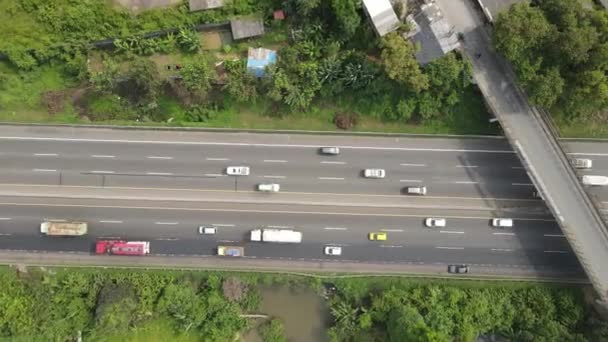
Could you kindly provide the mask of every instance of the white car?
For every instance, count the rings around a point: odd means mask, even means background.
[[[492,226],[495,227],[501,227],[499,228],[508,227],[513,227],[513,220],[509,218],[493,218],[491,222]]]
[[[199,234],[208,235],[212,235],[216,234],[217,230],[217,228],[213,226],[199,226],[198,229]]]
[[[275,183],[265,183],[263,184],[258,184],[257,189],[258,191],[267,192],[279,192],[280,190],[280,185]]]
[[[427,190],[426,186],[411,186],[406,188],[406,193],[410,195],[426,195],[427,191]]]
[[[383,169],[365,169],[363,173],[365,178],[369,178],[380,179],[385,178],[386,174],[385,170]]]
[[[590,159],[579,158],[575,158],[571,160],[571,161],[575,168],[580,169],[588,169],[592,168],[592,160]]]
[[[322,147],[320,148],[320,152],[321,154],[330,155],[337,155],[340,153],[340,149],[337,147]]]
[[[435,227],[445,227],[446,225],[446,219],[444,218],[426,218],[425,223],[426,227],[432,228]]]
[[[230,166],[226,168],[226,173],[227,175],[238,176],[248,176],[250,173],[250,168],[247,166]]]
[[[342,251],[342,247],[338,246],[325,246],[324,251],[325,255],[337,256],[341,255]]]

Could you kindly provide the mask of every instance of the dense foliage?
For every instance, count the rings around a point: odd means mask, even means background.
[[[561,111],[567,119],[586,119],[608,108],[608,11],[583,8],[581,0],[535,0],[533,5],[523,2],[514,5],[507,11],[500,14],[496,23],[494,39],[497,49],[513,63],[519,80],[535,104]]]
[[[493,335],[520,342],[531,341],[604,341],[608,339],[608,324],[598,319],[595,312],[585,308],[581,292],[575,289],[520,285],[501,286],[486,284],[475,285],[470,283],[460,285],[386,280],[337,280],[338,294],[332,298],[331,312],[335,322],[329,333],[333,341],[406,341],[423,342],[474,341],[479,335]]]
[[[245,326],[245,321],[239,317],[243,307],[251,308],[251,299],[256,295],[250,293],[245,283],[242,287],[243,296],[237,300],[226,298],[222,288],[222,278],[202,274],[148,272],[108,271],[99,272],[70,270],[56,274],[31,270],[27,273],[18,274],[4,269],[0,274],[0,280],[3,285],[0,295],[0,337],[18,337],[24,340],[37,341],[63,341],[76,336],[80,331],[86,340],[100,340],[109,335],[119,335],[152,320],[161,319],[170,323],[174,333],[189,332],[205,337],[205,341],[229,341]]]

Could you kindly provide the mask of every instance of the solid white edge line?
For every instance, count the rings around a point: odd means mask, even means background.
[[[264,147],[309,148],[318,149],[319,145],[289,144],[275,144],[253,143],[229,143],[211,142],[177,141],[132,140],[120,139],[96,139],[74,138],[29,137],[14,136],[0,136],[0,140],[35,141],[54,141],[77,142],[108,143],[152,144],[177,145],[192,145],[209,146],[213,145],[220,146],[241,146]],[[375,150],[417,151],[440,152],[457,152],[480,153],[489,153],[514,154],[514,150],[492,150],[470,149],[444,149],[422,148],[390,147],[362,146],[341,146],[341,148],[350,149]]]
[[[159,172],[146,172],[147,175],[165,176],[169,176],[174,174],[173,173]]]

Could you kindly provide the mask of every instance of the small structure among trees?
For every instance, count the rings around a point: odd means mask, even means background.
[[[276,51],[268,49],[262,48],[248,48],[247,71],[253,74],[257,77],[261,77],[265,76],[265,70],[267,66],[271,65],[276,63],[277,59],[277,55]]]
[[[407,36],[415,43],[419,43],[421,48],[416,54],[416,58],[420,64],[424,65],[438,58],[442,57],[449,52],[457,48],[459,44],[457,32],[456,34],[435,2],[432,1],[421,6],[420,11],[416,16],[411,15],[407,17],[408,24],[413,27]]]
[[[264,29],[263,22],[261,18],[240,18],[238,19],[230,20],[230,23],[233,39],[236,40],[252,37],[259,36],[264,34]]]
[[[395,30],[399,27],[400,23],[392,5],[389,0],[363,0],[363,6],[373,25],[374,30],[379,36],[383,36]]]
[[[189,8],[191,12],[194,11],[205,10],[223,7],[224,5],[224,0],[189,0]]]

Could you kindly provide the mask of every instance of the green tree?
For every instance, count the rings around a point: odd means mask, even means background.
[[[211,89],[212,82],[216,76],[215,71],[210,64],[205,58],[196,58],[194,60],[184,63],[179,71],[180,76],[182,77],[182,81],[188,90],[192,92],[197,92],[205,94]]]
[[[268,96],[275,101],[281,101],[292,109],[304,110],[309,106],[321,86],[318,77],[316,64],[311,62],[306,63],[301,63],[294,65],[292,70],[286,70],[282,68],[270,68],[268,87]]]
[[[361,2],[357,0],[330,0],[331,7],[333,11],[339,29],[338,32],[338,38],[342,40],[348,40],[354,35],[361,23],[361,17],[359,13]]]
[[[410,41],[404,39],[395,32],[387,34],[382,41],[381,60],[388,77],[404,85],[415,92],[419,92],[428,88],[429,84],[428,77],[422,71],[415,57],[415,47]]]
[[[179,31],[176,38],[177,44],[184,52],[193,53],[197,52],[200,48],[201,44],[198,34],[194,31],[186,28],[179,29]]]
[[[226,60],[224,64],[227,76],[223,89],[232,97],[239,102],[255,102],[258,97],[257,82],[255,75],[247,71],[246,67],[246,63],[244,60],[230,61]]]
[[[158,95],[161,82],[159,73],[156,64],[147,58],[136,58],[130,66],[130,70],[123,74],[119,83],[118,84],[118,94],[128,99],[132,102],[139,105],[148,105],[155,102]]]
[[[271,319],[260,326],[259,330],[264,342],[286,342],[287,340],[285,335],[284,326],[281,320],[277,319]]]
[[[554,68],[544,70],[539,73],[528,82],[528,91],[530,99],[534,104],[547,108],[549,108],[557,101],[558,97],[562,94],[565,83],[560,74],[558,69],[554,67]]]
[[[99,294],[95,311],[95,317],[97,328],[108,333],[118,333],[127,331],[133,321],[138,305],[134,290],[129,284],[113,284],[109,283],[103,287]]]

